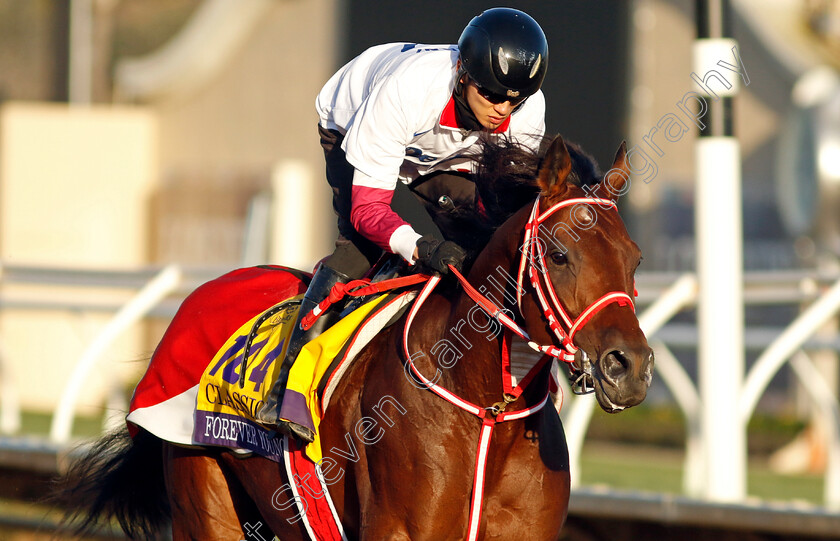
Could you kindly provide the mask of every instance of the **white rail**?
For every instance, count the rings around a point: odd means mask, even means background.
[[[828,321],[840,311],[840,279],[825,291],[768,346],[752,367],[743,386],[728,387],[726,391],[733,394],[739,406],[736,417],[742,437],[746,440],[746,428],[760,397],[775,374],[789,360],[793,371],[802,383],[827,428],[826,432],[828,455],[824,492],[824,503],[829,509],[840,510],[840,405],[826,382],[802,349],[808,340]],[[702,418],[704,413],[698,389],[678,361],[663,342],[653,339],[660,328],[683,309],[697,302],[697,281],[693,275],[683,275],[639,316],[640,325],[647,335],[656,354],[656,372],[670,391],[686,421],[686,452],[683,480],[685,494],[701,497],[705,492],[707,457],[703,447]],[[564,420],[569,448],[573,487],[579,486],[580,459],[584,439],[596,402],[590,397],[579,397],[569,405]],[[798,287],[804,295],[813,287],[803,280]],[[744,484],[746,479],[745,468],[733,473],[741,476]]]
[[[639,324],[646,336],[651,337],[668,321],[687,306],[695,302],[697,297],[697,282],[694,274],[687,274],[682,276],[639,316]],[[573,401],[569,407],[569,412],[564,421],[564,425],[569,453],[572,479],[572,487],[578,487],[580,479],[580,460],[585,435],[596,403],[593,396],[583,396]],[[680,364],[672,355],[662,359],[656,358],[656,369],[662,376],[674,396],[686,397],[697,396],[696,389]],[[682,409],[687,418],[694,418],[698,414],[689,407]],[[684,404],[678,401],[682,408]],[[699,399],[694,399],[699,404]]]
[[[755,407],[770,381],[784,363],[795,352],[823,325],[830,319],[835,316],[840,308],[840,279],[834,285],[800,315],[795,321],[766,348],[763,354],[757,359],[745,381],[738,405],[738,413],[741,424],[745,426],[754,412]]]
[[[83,353],[77,363],[54,412],[50,433],[50,439],[55,442],[63,443],[69,441],[71,434],[77,400],[88,375],[107,348],[118,336],[142,318],[165,297],[175,290],[181,281],[182,275],[180,268],[174,265],[165,268],[118,311]]]
[[[702,406],[699,392],[679,362],[663,342],[655,341],[651,344],[655,352],[656,364],[656,370],[671,391],[672,395],[682,412],[686,422],[686,439],[683,480],[683,490],[687,495],[699,497],[702,493],[704,480],[705,464],[705,458],[703,454],[701,422],[702,418]]]
[[[790,363],[794,373],[801,382],[818,409],[819,413],[823,418],[823,425],[826,431],[827,447],[828,452],[824,488],[824,503],[827,508],[835,511],[840,510],[840,434],[837,430],[840,426],[840,408],[832,390],[828,387],[822,375],[809,357],[804,352],[800,352],[791,358]]]

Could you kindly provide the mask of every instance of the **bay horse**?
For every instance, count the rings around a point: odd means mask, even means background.
[[[603,410],[613,413],[642,402],[652,379],[653,356],[633,310],[634,274],[641,258],[638,246],[630,239],[613,201],[630,187],[625,145],[621,144],[609,173],[601,178],[590,158],[558,136],[553,140],[522,191],[483,193],[490,210],[516,203],[473,262],[465,283],[438,277],[429,280],[410,311],[380,333],[362,350],[336,388],[320,428],[324,453],[330,460],[329,491],[347,540],[557,539],[566,518],[570,489],[568,449],[560,420],[554,407],[545,407],[551,376],[551,362],[540,362],[525,381],[514,384],[504,371],[511,331],[499,332],[503,325],[522,335],[548,359],[574,360],[574,370],[587,378]],[[289,482],[281,465],[259,456],[244,458],[221,448],[175,446],[142,431],[132,439],[124,431],[105,437],[66,474],[61,490],[79,533],[93,529],[99,517],[116,518],[131,538],[153,539],[171,520],[173,540],[232,541],[277,537],[284,541],[309,539],[292,506],[279,505],[278,490]],[[491,283],[508,285],[494,297],[480,294]],[[513,163],[498,152],[495,159],[503,168]],[[379,418],[378,427],[363,421]]]

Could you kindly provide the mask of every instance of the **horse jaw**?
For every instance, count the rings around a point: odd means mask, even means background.
[[[608,413],[618,413],[626,409],[624,406],[620,406],[612,402],[607,393],[604,392],[602,382],[596,378],[595,391],[596,400],[601,408]]]

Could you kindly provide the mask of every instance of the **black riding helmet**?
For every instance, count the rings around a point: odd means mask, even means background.
[[[523,98],[534,94],[539,90],[546,74],[548,59],[548,45],[544,32],[536,21],[524,12],[509,8],[492,8],[473,18],[461,34],[458,42],[462,70],[479,86],[491,93],[512,98]]]

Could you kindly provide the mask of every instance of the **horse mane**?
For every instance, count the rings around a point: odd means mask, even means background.
[[[542,189],[537,182],[538,175],[554,137],[542,137],[537,149],[525,146],[505,137],[491,139],[486,137],[477,151],[470,156],[475,165],[472,179],[475,184],[476,199],[474,203],[449,209],[441,220],[441,231],[446,239],[456,241],[467,253],[465,268],[469,267],[499,227],[526,205],[531,205]],[[595,160],[574,143],[565,142],[573,164],[566,180],[577,186],[593,185],[600,181],[601,174]]]
[[[536,180],[553,137],[543,136],[537,151],[506,138],[484,141],[480,153],[475,157],[476,165],[475,179],[477,192],[486,213],[490,228],[495,230],[525,205],[532,203],[541,190]],[[567,180],[578,187],[597,184],[602,176],[596,161],[576,143],[566,141],[566,145],[572,160],[572,168]]]

